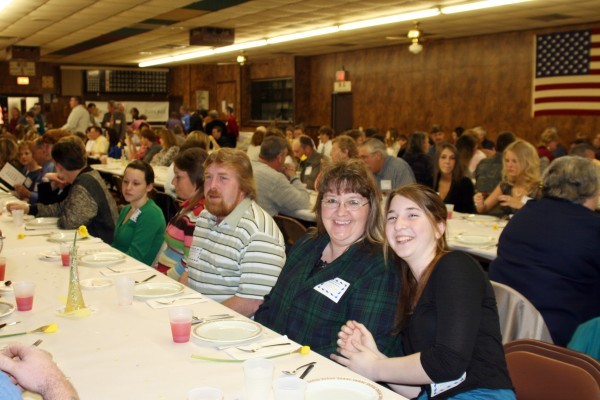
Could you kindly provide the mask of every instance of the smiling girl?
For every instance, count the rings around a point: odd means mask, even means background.
[[[392,192],[388,199],[385,230],[389,253],[400,272],[402,284],[396,317],[396,333],[401,333],[405,357],[388,358],[379,351],[371,333],[364,325],[355,321],[349,321],[340,329],[338,355],[331,355],[334,360],[375,381],[388,383],[395,391],[409,398],[462,399],[480,398],[502,400],[515,399],[505,360],[494,293],[486,274],[474,259],[462,252],[448,252],[444,235],[446,224],[446,210],[438,195],[423,185],[404,185]]]

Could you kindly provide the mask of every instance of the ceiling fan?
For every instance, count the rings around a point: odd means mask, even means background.
[[[430,36],[419,29],[419,22],[414,22],[413,28],[409,30],[406,36],[389,36],[385,39],[391,40],[395,40],[404,41],[410,43],[409,47],[409,51],[414,54],[417,54],[421,52],[423,48],[422,44],[425,36]]]

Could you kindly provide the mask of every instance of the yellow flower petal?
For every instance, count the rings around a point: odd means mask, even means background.
[[[88,231],[85,225],[81,225],[78,229],[77,231],[78,233],[81,237],[85,237],[88,236]]]
[[[17,235],[18,239],[23,239],[25,238],[25,234],[21,233]]]
[[[57,331],[58,327],[59,326],[55,323],[51,324],[42,332],[47,333],[53,333]]]
[[[310,346],[306,345],[304,347],[303,345],[301,349],[300,350],[300,354],[302,355],[306,355],[310,353]]]

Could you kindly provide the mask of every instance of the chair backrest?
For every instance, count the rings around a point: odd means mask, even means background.
[[[286,245],[286,250],[291,246],[300,238],[307,232],[307,228],[298,221],[293,218],[281,215],[274,215],[273,218],[283,235]]]
[[[497,282],[491,281],[492,286],[495,294],[499,317],[502,336],[504,344],[517,339],[526,338],[537,339],[552,343],[552,338],[540,312],[519,292],[508,286]]]
[[[152,197],[154,201],[162,211],[165,218],[167,224],[179,211],[181,207],[179,202],[171,196],[163,192],[155,191]]]
[[[600,399],[600,363],[591,357],[559,346],[535,340],[525,339],[512,342],[505,344],[505,352],[508,369],[519,400],[526,400],[541,399],[548,400],[571,399]]]

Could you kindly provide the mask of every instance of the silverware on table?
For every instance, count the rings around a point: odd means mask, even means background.
[[[291,345],[291,343],[290,342],[286,342],[284,343],[280,343],[264,345],[257,345],[239,346],[235,348],[237,349],[246,352],[251,352],[253,353],[258,351],[264,348],[280,346]]]
[[[3,327],[14,325],[19,323],[22,321],[13,321],[15,322],[5,323],[0,324],[0,329],[5,328]]]
[[[309,365],[307,369],[300,375],[300,379],[304,379],[311,371],[314,367],[315,365],[314,363],[310,365]]]
[[[228,314],[218,314],[216,315],[211,315],[203,318],[199,318],[194,316],[192,320],[192,325],[200,324],[200,323],[219,320],[232,318],[235,316]]]
[[[38,346],[44,341],[41,339],[39,339],[37,340],[31,345],[37,347]]]
[[[293,370],[289,371],[283,371],[281,372],[287,375],[295,375],[300,369],[314,365],[317,362],[311,362],[300,366]]]
[[[204,299],[201,297],[195,296],[197,297],[181,297],[173,299],[167,300],[156,300],[157,303],[164,305],[169,305],[181,300],[187,300],[200,299]]]
[[[155,274],[141,281],[135,281],[135,284],[143,283],[148,281],[152,279],[158,275]]]

